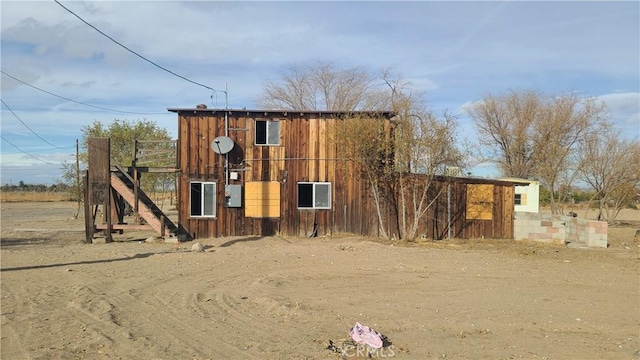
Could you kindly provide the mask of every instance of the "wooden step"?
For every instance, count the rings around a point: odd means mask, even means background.
[[[117,230],[136,230],[140,231],[149,230],[154,230],[150,225],[146,224],[112,224],[110,229]],[[100,224],[95,226],[96,230],[106,230],[108,229],[108,225],[106,224]]]
[[[165,220],[165,224],[171,232],[178,232],[178,228],[169,218],[165,216],[163,212],[146,194],[143,190],[138,187],[138,201],[139,201],[147,205],[148,208],[154,213],[157,218],[161,218],[164,216]],[[122,168],[118,167],[118,172],[114,172],[122,181],[132,192],[134,188],[134,181]]]
[[[138,203],[138,214],[146,221],[148,225],[162,237],[170,235],[170,232],[166,225],[168,220],[163,214],[158,217],[145,202],[141,201],[139,196]],[[126,200],[130,205],[135,207],[135,196],[133,190],[124,183],[121,178],[114,173],[111,173],[111,187]]]

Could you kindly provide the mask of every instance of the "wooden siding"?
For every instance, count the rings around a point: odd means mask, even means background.
[[[328,112],[289,113],[274,111],[228,111],[228,136],[234,140],[235,146],[228,155],[229,171],[239,173],[238,180],[228,180],[228,184],[243,185],[244,190],[251,182],[269,182],[280,188],[279,218],[269,210],[268,217],[259,218],[243,203],[252,199],[244,194],[242,207],[225,208],[225,156],[214,153],[210,145],[215,137],[225,135],[225,110],[174,109],[178,114],[179,147],[178,154],[180,172],[179,189],[179,223],[193,238],[251,235],[309,236],[315,231],[320,236],[336,233],[348,233],[375,236],[380,234],[375,204],[371,195],[368,181],[353,170],[352,164],[341,158],[330,131],[341,114]],[[448,231],[448,210],[451,206],[452,236],[463,238],[513,238],[513,183],[461,178],[438,178],[430,192],[431,199],[436,199],[420,225],[419,234],[436,239],[446,238]],[[216,181],[217,216],[213,218],[190,218],[189,213],[189,181]],[[297,186],[299,182],[331,182],[332,204],[331,209],[311,210],[297,208]],[[467,184],[492,184],[493,192],[492,220],[466,219]],[[280,145],[255,145],[255,120],[280,121]],[[387,220],[383,225],[388,232],[395,233],[396,228],[390,220],[398,210],[383,203],[381,210]],[[447,201],[446,186],[450,186],[451,202]]]
[[[514,188],[512,183],[480,179],[470,178],[438,177],[433,178],[427,201],[434,202],[421,221],[417,235],[436,240],[445,239],[449,236],[449,217],[451,224],[451,237],[456,238],[486,238],[509,239],[513,238],[514,194]],[[477,190],[478,184],[483,191],[491,191],[484,194],[486,202],[491,195],[492,202],[491,215],[489,219],[469,217],[467,213],[467,195]],[[428,180],[424,175],[415,174],[414,178]],[[410,218],[414,215],[409,208],[406,216]],[[397,235],[397,230],[391,232]],[[473,191],[467,191],[470,187]]]
[[[293,236],[309,236],[315,229],[320,236],[338,232],[368,233],[372,224],[376,229],[378,223],[371,224],[365,217],[372,209],[364,181],[353,174],[344,174],[349,167],[344,164],[344,160],[338,160],[338,152],[328,133],[336,120],[335,114],[320,113],[288,114],[283,113],[233,112],[228,115],[228,136],[234,140],[234,148],[229,154],[229,172],[239,172],[238,180],[229,180],[229,184],[245,185],[254,182],[268,182],[280,184],[281,199],[278,217],[269,210],[269,215],[259,219],[250,207],[248,214],[244,202],[240,208],[228,208],[224,207],[225,157],[212,151],[211,144],[214,138],[225,134],[225,124],[224,111],[178,111],[179,148],[178,152],[180,173],[179,190],[179,222],[193,237],[210,237],[244,235],[272,235],[277,233]],[[217,185],[217,216],[213,218],[190,218],[189,213],[189,181],[214,181]],[[330,182],[332,187],[332,208],[327,210],[302,210],[297,208],[296,196],[298,182]],[[255,120],[279,121],[280,127],[280,145],[255,145]],[[253,201],[245,195],[243,201]]]
[[[89,195],[89,205],[102,205],[107,206],[107,202],[109,201],[110,177],[110,138],[99,137],[89,138],[88,145],[88,161],[92,167],[92,171],[88,173]]]

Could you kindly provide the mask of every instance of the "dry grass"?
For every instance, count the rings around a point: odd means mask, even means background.
[[[24,192],[12,191],[8,192],[0,191],[0,202],[47,202],[70,201],[75,201],[68,192],[45,192],[23,191]],[[150,198],[159,205],[163,204],[163,205],[167,206],[171,204],[171,193],[153,193],[149,194]]]
[[[26,191],[24,192],[0,192],[0,202],[47,202],[68,201],[72,201],[70,194],[63,192],[40,192]]]

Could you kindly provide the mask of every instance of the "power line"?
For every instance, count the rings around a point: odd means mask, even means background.
[[[15,113],[5,102],[4,100],[0,98],[0,101],[14,116],[31,132],[44,142],[54,147],[60,149],[64,149],[48,141],[41,136],[32,129],[19,117]]]
[[[31,150],[31,152],[49,152],[53,150],[67,150],[75,148],[75,145],[71,145],[69,146],[52,148],[40,149],[35,150]]]
[[[11,142],[1,135],[0,134],[0,139],[4,140],[7,143],[15,148],[19,151],[31,157],[36,160],[43,162],[50,165],[58,165],[60,164],[53,163],[39,158],[32,154],[25,151],[21,149],[17,146]]]
[[[196,82],[174,72],[150,60],[134,51],[130,49],[126,46],[111,37],[88,22],[83,19],[72,11],[61,4],[58,0],[54,0],[57,4],[80,20],[88,26],[92,28],[102,35],[131,53],[153,65],[175,76],[191,83],[205,88],[210,90],[214,92],[218,91],[206,85]]]
[[[102,110],[114,112],[131,114],[148,115],[162,114],[166,114],[166,112],[133,112],[116,110],[108,108],[93,105],[81,102],[62,96],[56,94],[40,88],[28,83],[13,76],[9,74],[4,71],[0,70],[0,73],[12,79],[30,87],[53,96],[72,102],[82,105]]]

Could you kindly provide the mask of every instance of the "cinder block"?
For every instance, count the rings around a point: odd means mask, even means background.
[[[584,249],[588,247],[584,244],[576,242],[571,242],[567,244],[568,249],[569,248],[579,248]]]
[[[608,248],[608,242],[606,237],[604,238],[593,238],[589,239],[588,244],[589,247]]]
[[[165,237],[164,240],[165,243],[171,243],[176,244],[180,242],[178,237],[172,236],[170,237]]]

